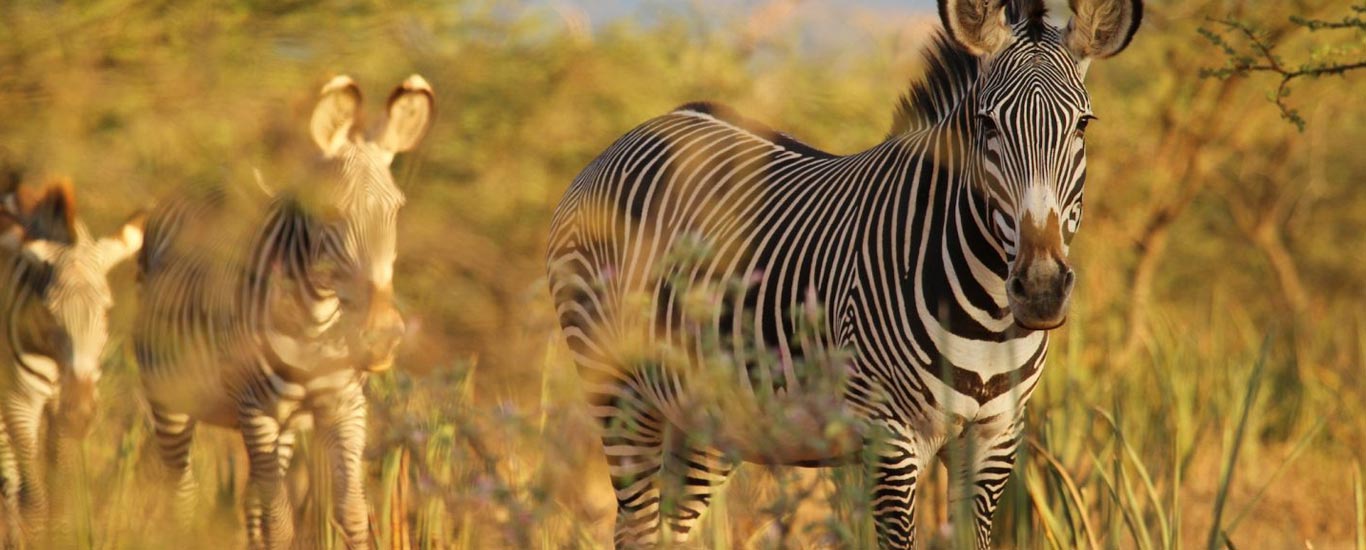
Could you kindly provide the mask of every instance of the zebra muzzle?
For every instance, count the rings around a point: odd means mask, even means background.
[[[1051,330],[1065,323],[1076,276],[1067,259],[1066,247],[1062,237],[1060,216],[1054,210],[1041,222],[1028,212],[1020,222],[1019,252],[1006,283],[1008,302],[1017,325],[1028,330]]]
[[[1024,328],[1032,330],[1051,330],[1065,324],[1070,303],[1070,296],[1076,280],[1075,272],[1064,262],[1056,262],[1054,269],[1027,269],[1022,273],[1010,277],[1007,282],[1007,292],[1010,308],[1017,324]]]
[[[97,401],[96,381],[88,379],[75,379],[63,383],[59,400],[57,417],[62,426],[63,433],[75,437],[84,437],[88,432],[96,415]]]
[[[393,364],[398,348],[401,343],[406,330],[406,326],[401,316],[396,310],[390,308],[372,318],[372,324],[365,336],[365,343],[369,358],[362,367],[366,372],[381,372],[389,370]]]
[[[364,371],[370,373],[380,373],[385,372],[391,369],[395,359],[391,356],[391,357],[381,359],[369,362]]]

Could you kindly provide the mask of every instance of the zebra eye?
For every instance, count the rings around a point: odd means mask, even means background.
[[[1096,117],[1089,115],[1084,115],[1077,121],[1076,133],[1077,137],[1083,137],[1091,121],[1096,120]]]
[[[985,137],[991,139],[999,136],[999,130],[993,118],[985,114],[979,114],[975,116],[983,130]]]

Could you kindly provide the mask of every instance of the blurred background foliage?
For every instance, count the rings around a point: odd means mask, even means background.
[[[397,160],[394,173],[409,198],[400,220],[399,299],[411,326],[396,373],[372,380],[371,497],[377,542],[394,547],[602,547],[608,540],[613,503],[599,450],[554,328],[542,269],[550,213],[573,176],[621,133],[688,100],[715,99],[833,153],[855,153],[885,138],[896,98],[919,72],[918,48],[935,24],[931,14],[846,13],[836,2],[771,0],[737,6],[701,1],[667,7],[649,18],[594,22],[570,3],[476,0],[314,0],[191,2],[167,0],[9,0],[0,5],[0,174],[32,183],[60,174],[75,179],[82,213],[98,234],[183,185],[199,182],[283,183],[316,157],[305,130],[318,88],[334,74],[350,73],[365,91],[373,128],[389,91],[411,72],[424,75],[437,91],[438,119],[420,150]],[[1295,99],[1305,130],[1286,123],[1273,103],[1276,78],[1201,76],[1228,64],[1227,55],[1198,32],[1226,19],[1249,21],[1285,55],[1359,55],[1366,43],[1360,31],[1326,37],[1290,22],[1290,16],[1335,17],[1349,12],[1346,0],[1152,0],[1138,38],[1122,56],[1093,64],[1088,82],[1100,121],[1089,135],[1090,173],[1085,224],[1071,252],[1081,275],[1072,319],[1056,338],[1048,370],[1031,406],[1030,442],[1000,513],[1004,546],[1164,548],[1232,543],[1239,548],[1362,548],[1361,461],[1366,448],[1366,192],[1365,117],[1359,75],[1296,82]],[[857,469],[813,471],[746,466],[699,535],[706,547],[867,547],[869,529],[857,506]],[[85,444],[85,502],[72,544],[105,548],[172,545],[142,510],[160,505],[140,489],[150,478],[146,412],[136,392],[136,368],[116,350],[103,383],[100,427]],[[208,537],[239,537],[244,455],[231,433],[205,429],[195,451],[206,502],[217,502]],[[947,545],[941,478],[921,493],[923,531]],[[323,547],[335,545],[321,508],[300,497],[301,538]],[[135,306],[132,270],[120,268],[116,344]]]

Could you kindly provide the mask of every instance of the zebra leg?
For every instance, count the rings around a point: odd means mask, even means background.
[[[159,457],[166,469],[166,480],[173,494],[173,513],[177,523],[181,529],[188,528],[197,515],[197,484],[190,466],[190,453],[196,422],[189,415],[169,412],[153,404],[152,409],[155,438]]]
[[[313,418],[310,410],[293,414],[286,422],[277,445],[277,453],[279,457],[290,501],[294,508],[296,524],[306,519],[300,515],[305,513],[302,507],[307,500],[313,481],[314,462],[312,458],[307,459],[296,465],[294,461],[298,443],[305,434],[315,434],[313,427]],[[318,450],[314,449],[313,456],[317,457]],[[318,438],[314,437],[312,441],[317,444]]]
[[[42,540],[46,529],[46,521],[48,513],[48,503],[39,454],[38,436],[42,419],[45,399],[35,398],[24,392],[16,392],[6,396],[3,404],[5,428],[9,435],[18,474],[18,499],[22,529],[27,540]]]
[[[916,548],[916,527],[915,506],[917,483],[927,461],[913,434],[899,423],[884,422],[885,437],[880,440],[866,442],[876,453],[870,457],[874,484],[870,501],[879,547],[884,550],[901,550]]]
[[[298,434],[296,430],[286,427],[280,434],[277,443],[277,448],[276,453],[278,458],[281,471],[287,473],[291,467]]]
[[[243,414],[240,423],[250,462],[249,494],[247,500],[247,518],[249,546],[255,548],[281,549],[289,547],[293,536],[292,514],[287,492],[284,488],[283,476],[277,451],[277,444],[280,434],[280,425],[274,418],[258,410],[249,410]]]
[[[300,513],[300,508],[304,500],[299,496],[307,494],[295,490],[295,480],[291,476],[295,474],[292,468],[295,450],[299,434],[299,430],[287,422],[278,438],[276,451],[289,500],[295,513]],[[297,516],[295,520],[301,520]]]
[[[617,503],[617,513],[614,530],[614,544],[616,548],[637,548],[654,546],[658,538],[661,518],[659,477],[663,461],[665,432],[667,425],[660,412],[635,399],[617,398],[611,404],[593,408],[604,425],[602,442]]]
[[[4,414],[0,409],[0,499],[3,499],[4,509],[10,512],[17,511],[17,491],[18,475],[16,458],[9,437],[8,432],[3,423]]]
[[[681,445],[670,449],[664,459],[664,477],[666,484],[662,492],[664,499],[664,509],[663,514],[673,541],[679,543],[687,542],[691,532],[706,511],[714,494],[720,491],[739,463],[718,450],[705,446]]]
[[[367,403],[360,384],[353,384],[314,405],[313,412],[318,434],[323,441],[332,475],[333,509],[333,520],[340,525],[348,549],[370,548],[369,511],[364,490],[364,472],[363,455],[366,442]]]
[[[46,480],[45,486],[48,490],[48,512],[47,523],[48,535],[54,546],[74,542],[70,538],[72,531],[69,519],[71,515],[69,495],[73,489],[74,476],[80,475],[76,466],[77,443],[69,437],[63,437],[60,415],[53,406],[44,408],[44,415],[47,428],[45,432]]]
[[[945,455],[953,451],[946,449],[939,455],[949,469],[955,475],[950,478],[949,497],[951,515],[969,511],[972,515],[973,534],[977,548],[983,550],[990,548],[993,515],[1006,484],[1012,474],[1023,418],[1022,414],[1010,423],[970,425],[963,436],[963,445],[958,445],[960,456],[956,457]],[[967,521],[967,518],[959,517],[953,521]]]

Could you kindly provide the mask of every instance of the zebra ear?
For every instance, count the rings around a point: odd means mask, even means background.
[[[1074,15],[1066,30],[1065,44],[1077,59],[1102,59],[1118,54],[1127,47],[1140,25],[1143,14],[1142,0],[1068,0]]]
[[[415,147],[425,135],[434,112],[434,94],[429,84],[419,75],[414,74],[397,87],[391,95],[388,102],[388,120],[378,142],[382,148],[392,153],[406,152]]]
[[[362,97],[359,88],[350,77],[343,75],[334,78],[323,87],[320,99],[312,114],[310,125],[312,138],[327,157],[332,157],[351,139],[357,126]]]
[[[14,203],[16,216],[24,221],[30,238],[42,238],[64,243],[74,242],[77,238],[76,210],[74,185],[69,178],[56,177],[50,179],[38,188],[21,187],[16,194]]]
[[[122,227],[117,236],[101,239],[100,245],[104,262],[105,269],[109,269],[120,262],[135,254],[141,249],[143,242],[146,213],[140,211],[132,216]]]
[[[1013,39],[1013,35],[1006,21],[1005,0],[939,0],[940,18],[945,29],[951,38],[966,50],[976,56],[980,57],[995,53],[1003,48]]]

